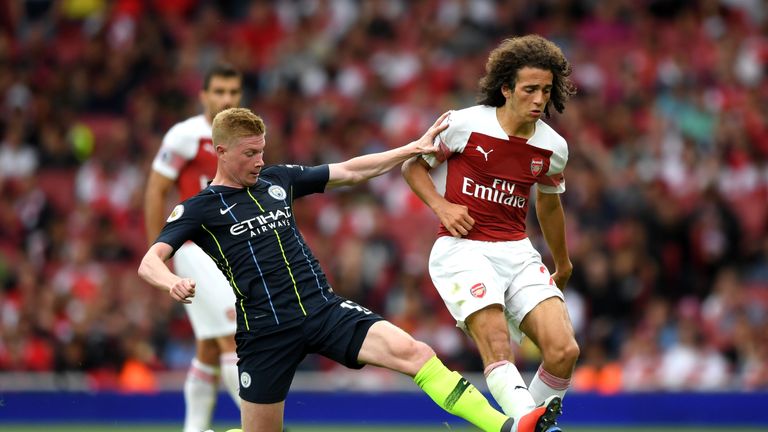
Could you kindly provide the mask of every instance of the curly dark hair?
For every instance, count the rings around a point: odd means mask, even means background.
[[[479,82],[480,89],[479,104],[500,107],[505,104],[505,98],[501,91],[502,85],[507,84],[514,90],[518,72],[521,68],[530,67],[551,71],[553,75],[553,85],[550,100],[544,110],[546,117],[550,117],[549,106],[552,105],[558,113],[562,113],[568,98],[576,93],[576,89],[569,77],[572,71],[571,66],[558,46],[552,42],[540,36],[534,34],[506,39],[490,53],[486,66],[486,74]]]

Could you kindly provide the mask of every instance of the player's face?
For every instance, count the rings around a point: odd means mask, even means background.
[[[518,71],[517,78],[514,89],[505,88],[505,96],[508,95],[506,103],[507,107],[516,117],[525,121],[536,122],[542,115],[546,106],[550,99],[553,85],[553,76],[552,71],[530,67],[525,67]]]
[[[226,109],[239,106],[242,94],[241,79],[237,77],[231,77],[213,76],[210,80],[208,89],[200,91],[200,101],[203,106],[206,117],[211,120],[220,112]]]
[[[263,155],[266,142],[264,133],[262,135],[239,138],[236,142],[230,145],[225,151],[225,155],[224,162],[227,166],[231,179],[236,183],[243,186],[248,187],[255,185],[258,179],[261,169],[264,165]]]

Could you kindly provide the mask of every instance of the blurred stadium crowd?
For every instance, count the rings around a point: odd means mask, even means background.
[[[544,0],[540,1],[448,0],[288,0],[284,1],[124,0],[0,1],[0,371],[85,371],[95,388],[133,389],[142,375],[186,367],[193,350],[193,336],[182,307],[139,281],[134,270],[146,247],[142,217],[143,184],[163,134],[174,123],[198,112],[197,96],[205,69],[217,61],[226,60],[244,72],[244,104],[265,118],[268,128],[267,161],[320,164],[392,147],[416,138],[443,111],[472,105],[488,52],[502,37],[537,32],[558,43],[572,62],[579,92],[562,114],[548,121],[568,139],[571,154],[566,172],[568,240],[575,271],[566,294],[582,350],[574,388],[599,391],[768,389],[768,61],[768,7],[761,0]],[[426,263],[437,228],[436,219],[395,172],[357,188],[308,198],[297,206],[297,219],[338,292],[375,310],[433,346],[451,366],[467,371],[481,371],[474,349],[454,325],[430,283]],[[535,370],[539,361],[534,347],[524,343],[517,357],[523,370]],[[308,370],[326,370],[331,364],[313,357],[302,366]],[[539,250],[547,250],[533,218],[528,225]]]

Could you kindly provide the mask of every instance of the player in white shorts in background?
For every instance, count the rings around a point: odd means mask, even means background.
[[[196,296],[193,302],[185,305],[196,339],[196,352],[184,384],[185,409],[184,432],[200,432],[209,428],[218,393],[219,378],[239,408],[239,382],[234,337],[236,330],[235,296],[232,288],[211,259],[194,243],[188,242],[176,252],[173,261],[177,275],[197,281]],[[178,189],[178,202],[195,195],[203,189],[216,173],[217,157],[211,140],[211,123],[216,114],[225,109],[239,106],[242,93],[242,78],[240,72],[228,65],[221,64],[213,67],[206,73],[199,97],[203,108],[203,113],[176,124],[165,134],[160,148],[153,162],[145,193],[145,220],[147,236],[150,245],[154,242],[166,222],[166,204],[173,189]]]
[[[489,390],[507,415],[517,418],[541,403],[559,404],[567,389],[579,352],[562,292],[572,272],[572,266],[566,246],[564,214],[559,195],[565,191],[563,172],[568,156],[566,141],[540,118],[553,108],[560,113],[575,90],[569,79],[572,68],[558,47],[544,38],[530,35],[506,40],[491,52],[486,67],[486,74],[480,82],[481,94],[479,105],[453,112],[448,119],[449,127],[438,136],[441,152],[412,159],[403,164],[403,174],[412,189],[438,216],[441,226],[429,260],[429,269],[433,282],[458,325],[475,341],[483,362]],[[510,333],[519,344],[524,333],[541,349],[543,362],[527,388],[514,363]],[[551,275],[527,237],[525,224],[531,190],[535,184],[536,188],[536,212],[542,232],[554,259],[555,272]],[[435,182],[428,171],[443,163],[445,168],[435,172]],[[445,180],[445,191],[438,191],[434,184]]]

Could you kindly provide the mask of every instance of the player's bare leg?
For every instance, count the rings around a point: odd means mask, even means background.
[[[427,345],[414,339],[401,329],[386,321],[379,321],[371,326],[360,350],[358,360],[363,363],[379,366],[407,374],[440,406],[450,413],[465,419],[485,431],[500,432],[513,431],[514,421],[493,408],[479,391],[458,373],[447,369],[435,355],[434,351]]]
[[[562,398],[570,384],[571,376],[580,352],[565,303],[559,298],[553,297],[540,303],[530,312],[526,316],[521,323],[521,329],[541,350],[543,360],[541,366],[532,381],[529,390],[537,403],[541,402],[551,395],[556,395]]]
[[[284,401],[271,404],[257,404],[243,400],[241,406],[242,432],[281,432],[283,428]]]
[[[522,377],[514,364],[514,361],[507,322],[501,305],[491,305],[470,315],[465,321],[470,335],[476,343],[483,362],[486,379],[490,392],[506,414],[512,417],[518,418],[532,410],[535,404]]]

